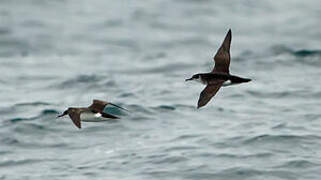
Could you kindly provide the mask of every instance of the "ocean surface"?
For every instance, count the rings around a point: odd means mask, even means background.
[[[91,180],[95,179],[122,180],[262,180],[321,180],[321,58],[321,0],[296,1],[288,0],[278,1],[232,0],[228,1],[210,0],[157,0],[141,1],[119,0],[0,0],[0,180]],[[203,84],[183,81],[196,73],[210,71],[214,63],[212,58],[230,27],[232,31],[231,62],[230,70],[232,74],[250,78],[252,82],[222,88],[207,106],[197,110],[196,105]],[[57,119],[56,116],[68,107],[84,107],[90,105],[93,99],[107,100],[127,108],[131,113],[121,112],[112,108],[106,110],[122,117],[121,119],[95,123],[83,122],[80,130],[74,126],[68,117]]]

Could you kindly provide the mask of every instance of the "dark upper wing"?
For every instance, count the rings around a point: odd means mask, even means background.
[[[120,118],[113,115],[107,113],[101,112],[102,117],[107,118],[114,119],[118,119]]]
[[[93,102],[88,108],[95,113],[99,112],[103,112],[104,109],[107,104],[109,104],[109,103],[104,101],[98,100],[93,100]]]
[[[196,108],[199,108],[206,105],[211,99],[218,91],[222,85],[224,81],[220,80],[215,80],[217,81],[214,81],[208,84],[205,88],[200,94],[200,96],[198,102],[198,107]]]
[[[80,112],[81,114],[80,110],[76,110],[74,109],[70,111],[69,114],[70,117],[74,124],[79,128],[81,128],[81,127]]]
[[[104,109],[106,105],[110,104],[111,105],[121,109],[129,112],[128,110],[122,107],[112,103],[104,101],[98,100],[93,100],[92,106],[91,104],[88,108],[91,110],[91,111],[95,113],[99,112],[103,112]]]
[[[220,72],[229,73],[230,57],[230,48],[232,33],[231,35],[231,30],[230,28],[221,46],[218,50],[215,56],[214,57],[215,65],[213,70],[211,71],[214,72]]]

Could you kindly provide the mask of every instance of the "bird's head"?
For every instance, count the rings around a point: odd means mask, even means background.
[[[194,75],[190,78],[185,80],[186,81],[196,80],[200,80],[201,78],[200,74],[196,74]]]
[[[68,114],[70,109],[69,107],[68,109],[63,112],[62,114],[57,116],[57,118],[63,117],[64,116]]]

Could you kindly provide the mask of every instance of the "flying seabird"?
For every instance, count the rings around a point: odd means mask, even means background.
[[[112,103],[99,100],[93,100],[93,103],[88,107],[77,108],[71,107],[64,111],[63,114],[57,116],[57,118],[62,117],[68,114],[71,119],[76,126],[80,129],[81,127],[81,121],[88,122],[94,122],[101,121],[101,119],[99,120],[96,119],[101,117],[105,118],[114,119],[119,119],[119,117],[103,112],[105,107],[110,104],[111,105],[124,110],[129,111],[119,106]]]
[[[213,69],[210,73],[201,73],[193,75],[191,78],[185,80],[187,81],[192,80],[197,80],[206,85],[205,89],[200,93],[200,95],[197,108],[199,108],[206,105],[215,94],[217,93],[221,86],[226,86],[236,84],[243,83],[251,81],[251,79],[238,77],[239,76],[232,75],[229,73],[230,57],[230,47],[232,35],[231,30],[230,28],[221,46],[214,57],[215,65]]]

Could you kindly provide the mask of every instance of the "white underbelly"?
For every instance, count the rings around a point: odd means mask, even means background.
[[[93,114],[95,113],[81,113],[80,117],[81,121],[88,122],[97,122],[106,121],[109,119],[101,117],[101,114],[99,113]]]
[[[226,81],[225,80],[222,86],[228,86],[232,85],[232,82],[229,80]]]

